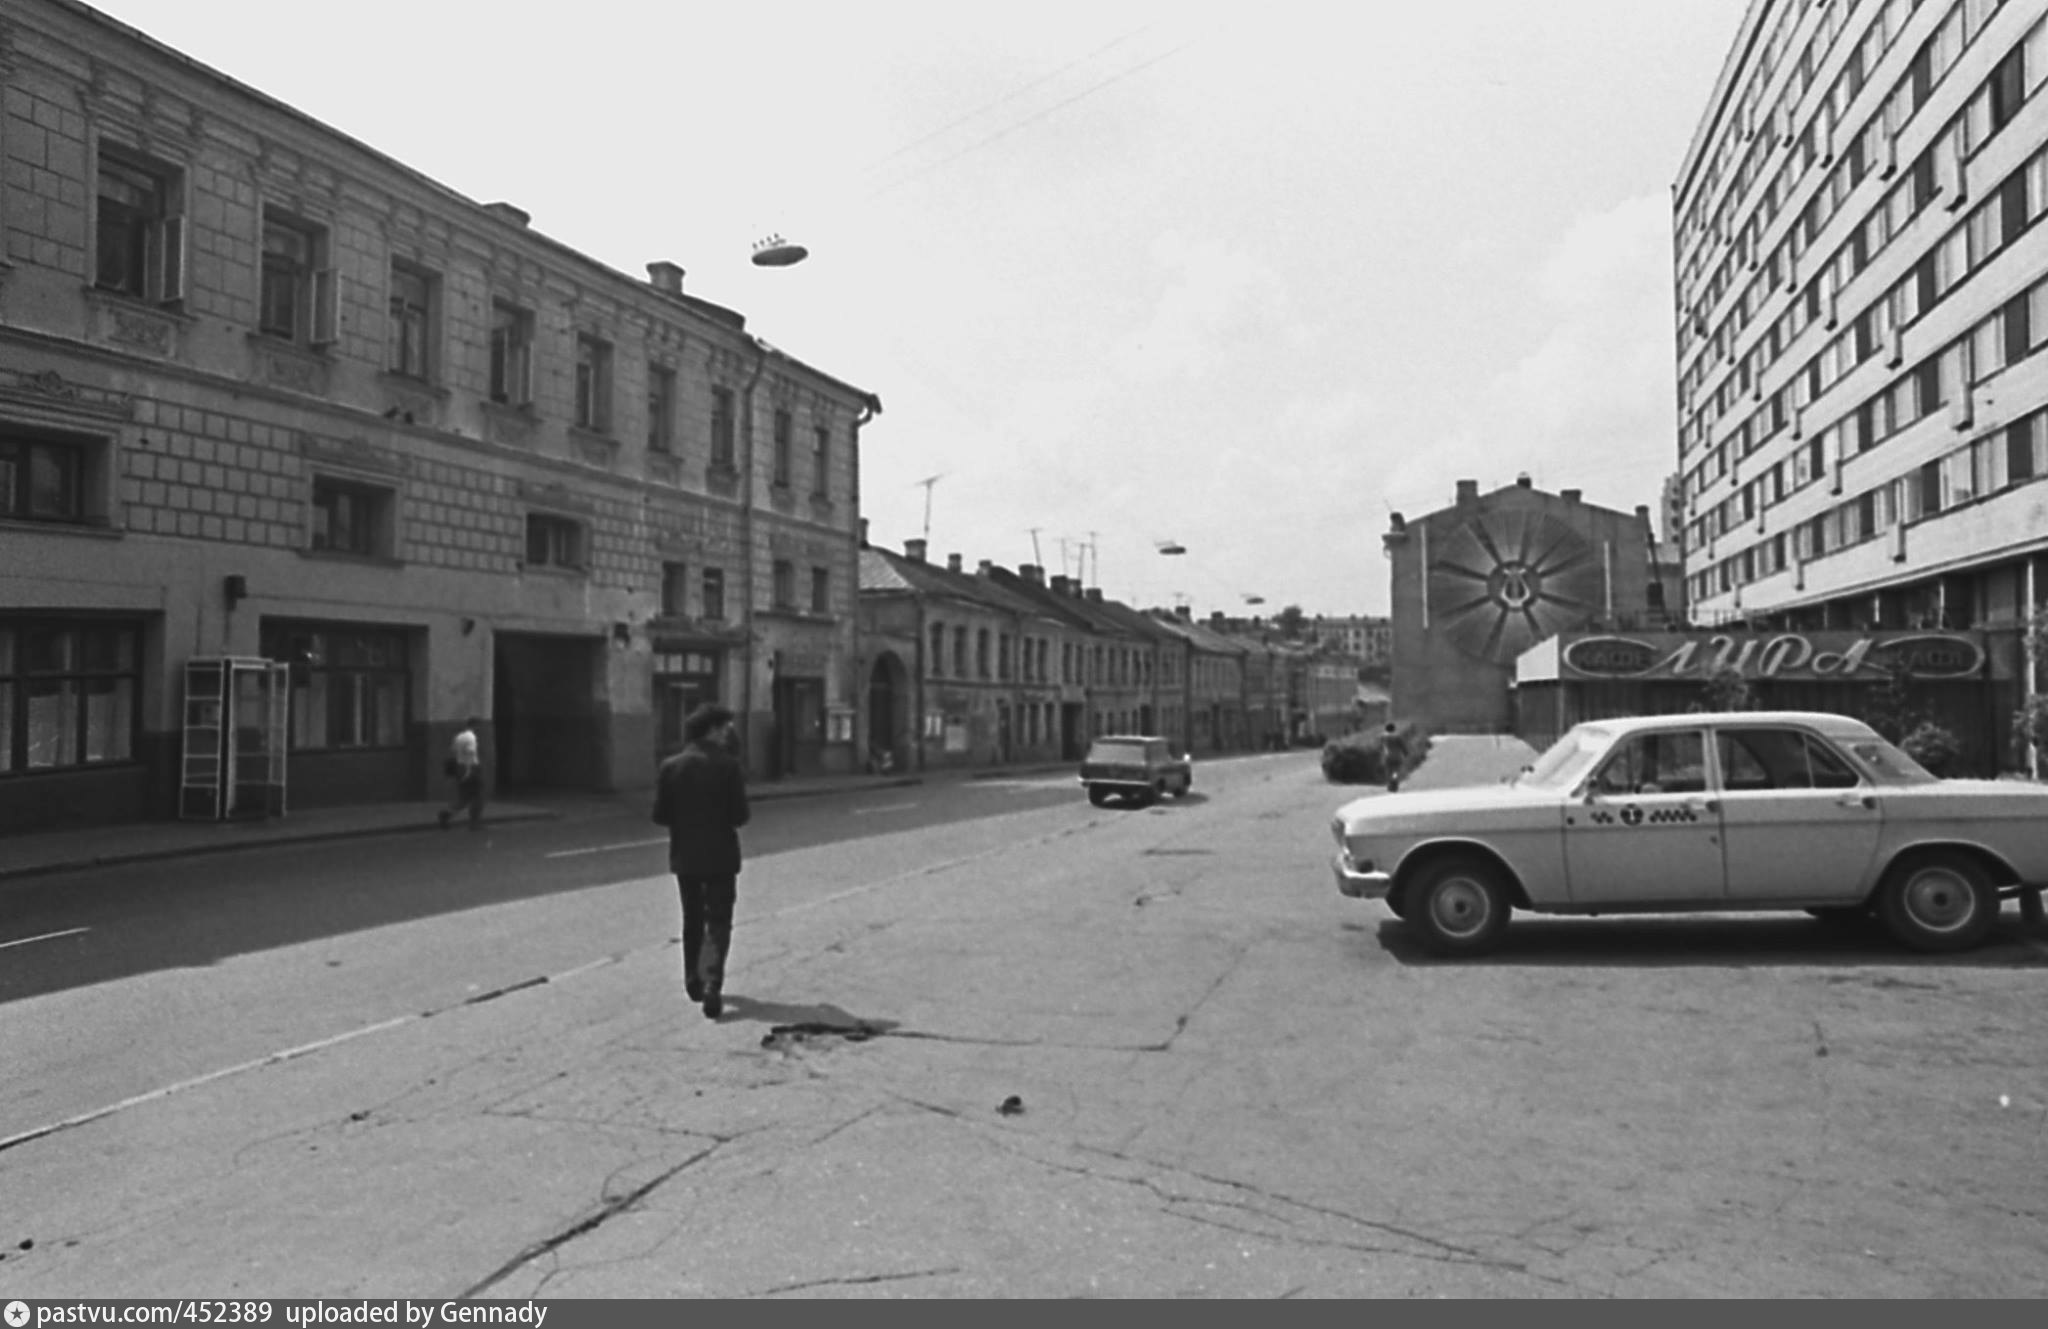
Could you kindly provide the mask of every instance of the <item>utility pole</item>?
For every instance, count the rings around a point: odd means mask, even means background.
[[[1034,554],[1034,563],[1042,568],[1043,564],[1038,538],[1041,528],[1029,528],[1029,533],[1032,541]]]

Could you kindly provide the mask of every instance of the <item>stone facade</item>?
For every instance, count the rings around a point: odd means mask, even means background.
[[[46,823],[53,809],[103,818],[165,814],[177,803],[185,661],[220,656],[289,660],[289,804],[423,796],[435,785],[444,740],[467,714],[486,719],[485,759],[503,783],[616,788],[647,784],[688,703],[716,698],[743,713],[754,774],[853,767],[859,429],[880,407],[875,397],[772,350],[732,311],[683,293],[681,268],[657,262],[643,283],[535,232],[518,208],[477,203],[70,0],[36,0],[0,24],[5,83],[0,135],[0,709],[0,827]]]
[[[1517,656],[1539,640],[1597,622],[1623,627],[1661,621],[1662,610],[1652,611],[1654,576],[1648,508],[1632,515],[1582,502],[1577,489],[1550,495],[1522,482],[1482,495],[1470,480],[1458,482],[1455,504],[1412,521],[1396,514],[1384,541],[1390,564],[1393,641],[1391,680],[1393,718],[1441,732],[1509,733],[1513,716],[1509,692]]]

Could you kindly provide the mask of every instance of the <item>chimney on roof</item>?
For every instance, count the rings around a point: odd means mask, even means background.
[[[1635,514],[1639,522],[1647,529],[1651,523],[1649,506],[1645,504],[1638,504],[1635,509]]]
[[[1174,613],[1176,618],[1183,622],[1192,622],[1192,614],[1191,605],[1175,605]]]
[[[647,264],[650,284],[662,292],[673,295],[682,295],[685,269],[671,261],[659,260]]]
[[[926,561],[927,547],[927,540],[922,538],[905,539],[904,548],[906,557],[912,561],[922,563]]]
[[[1581,502],[1582,490],[1577,488],[1568,488],[1560,491],[1560,496],[1566,503],[1575,504]]]
[[[1091,587],[1086,589],[1085,598],[1092,603],[1101,603],[1103,599],[1102,589],[1099,587]]]
[[[1022,579],[1029,584],[1036,586],[1043,586],[1045,582],[1044,568],[1039,565],[1024,564],[1019,566],[1019,573]]]
[[[1518,473],[1516,480],[1517,487],[1526,488],[1531,488],[1534,484],[1531,476],[1527,471]]]
[[[1478,494],[1477,481],[1472,479],[1461,479],[1456,482],[1456,502],[1461,505],[1477,501]]]
[[[1054,574],[1050,580],[1050,588],[1053,592],[1063,595],[1067,593],[1069,578],[1063,574]]]
[[[957,552],[947,554],[947,567],[950,572],[959,573],[963,571],[963,556]]]
[[[859,521],[859,547],[865,548],[869,546],[869,519],[863,516]]]
[[[992,576],[994,565],[992,560],[986,559],[981,559],[978,565],[978,575],[985,578]]]
[[[1225,627],[1225,614],[1221,611],[1213,611],[1210,618],[1211,626],[1220,630]]]
[[[530,223],[530,213],[508,202],[499,201],[485,204],[484,208],[488,212],[519,227],[527,227]]]

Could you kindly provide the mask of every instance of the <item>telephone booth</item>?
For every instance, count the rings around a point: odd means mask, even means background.
[[[285,809],[287,719],[290,695],[288,665],[256,657],[217,657],[189,659],[185,672],[180,817],[189,820],[219,820],[283,816]]]

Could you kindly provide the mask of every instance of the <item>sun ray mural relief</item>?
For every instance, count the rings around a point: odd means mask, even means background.
[[[1492,512],[1458,522],[1425,572],[1432,616],[1453,645],[1467,655],[1505,666],[1538,641],[1583,624],[1600,610],[1605,575],[1595,547],[1560,520],[1543,513]]]

